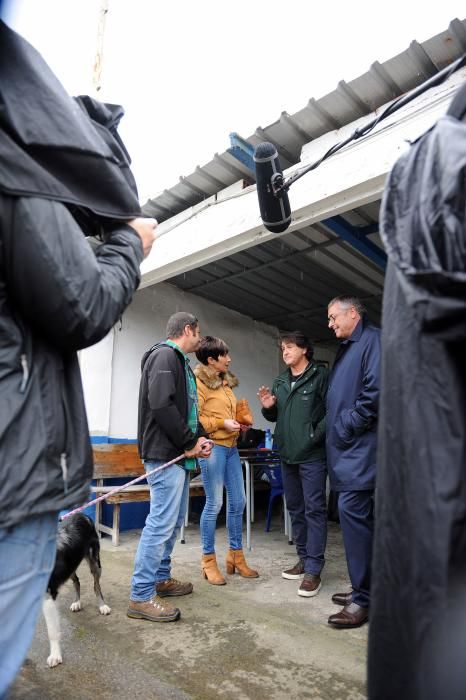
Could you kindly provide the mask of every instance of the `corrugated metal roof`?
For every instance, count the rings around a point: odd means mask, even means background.
[[[333,333],[327,329],[327,305],[330,299],[340,294],[353,294],[362,298],[372,321],[379,323],[384,280],[383,269],[331,230],[329,221],[327,226],[324,221],[281,236],[172,278],[168,281],[177,287],[284,330],[301,329],[317,342],[330,346],[336,343]],[[299,162],[302,146],[310,141],[373,112],[377,108],[420,84],[466,52],[466,21],[454,19],[447,30],[420,44],[413,41],[407,50],[382,64],[375,62],[367,73],[348,83],[341,81],[333,92],[318,100],[311,99],[304,108],[292,116],[284,112],[277,121],[263,129],[259,128],[247,140],[254,146],[263,141],[272,141],[276,146],[284,169]],[[249,180],[250,172],[227,152],[214,156],[213,160],[146,204],[143,211],[162,221],[198,203],[243,178]],[[339,219],[354,227],[361,227],[375,246],[382,247],[378,233],[379,201],[344,213]]]
[[[292,115],[283,112],[278,120],[264,128],[260,127],[246,139],[254,146],[265,141],[273,142],[277,148],[283,169],[299,162],[302,146],[306,143],[372,112],[382,105],[417,86],[466,52],[466,20],[453,19],[447,30],[420,44],[414,40],[405,51],[381,64],[376,61],[372,64],[368,72],[348,83],[342,80],[334,91],[318,100],[311,98],[303,109]],[[251,172],[227,151],[221,154],[215,154],[212,160],[189,175],[180,177],[179,182],[147,202],[143,208],[144,212],[161,222],[209,197],[241,179],[251,182]]]

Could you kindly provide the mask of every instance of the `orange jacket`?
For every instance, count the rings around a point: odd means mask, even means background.
[[[199,408],[199,418],[203,427],[215,444],[230,447],[236,445],[238,434],[226,431],[223,426],[225,418],[236,420],[236,408],[237,400],[232,390],[239,383],[236,377],[228,371],[222,378],[208,366],[200,364],[194,368],[197,384]]]

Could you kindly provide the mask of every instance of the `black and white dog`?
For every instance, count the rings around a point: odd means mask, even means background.
[[[98,536],[93,521],[83,513],[78,513],[60,522],[57,535],[57,549],[55,565],[49,580],[46,596],[43,603],[43,613],[45,618],[50,644],[50,654],[47,660],[48,666],[52,668],[62,663],[62,659],[60,643],[60,621],[58,607],[56,601],[58,590],[70,577],[73,581],[75,592],[75,599],[69,609],[74,612],[81,610],[80,591],[80,584],[76,571],[82,560],[86,559],[94,579],[94,588],[100,613],[104,615],[110,614],[111,608],[105,604],[100,587],[101,566],[100,559],[100,546]]]

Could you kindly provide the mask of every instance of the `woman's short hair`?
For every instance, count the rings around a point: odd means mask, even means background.
[[[297,330],[297,331],[284,332],[280,335],[279,342],[279,346],[281,349],[282,343],[293,343],[297,346],[301,348],[306,348],[306,357],[309,361],[312,360],[314,353],[314,347],[312,341],[301,331]]]
[[[211,357],[217,361],[220,355],[224,356],[228,354],[229,350],[225,342],[219,338],[211,336],[205,336],[201,341],[199,349],[195,353],[199,362],[205,365],[208,365],[208,357]]]

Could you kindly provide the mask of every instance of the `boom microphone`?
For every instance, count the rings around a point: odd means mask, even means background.
[[[269,142],[262,143],[257,146],[254,153],[254,161],[256,165],[256,174],[257,192],[261,216],[264,226],[273,233],[280,233],[287,229],[291,221],[291,210],[287,191],[291,185],[306,174],[315,169],[325,160],[339,151],[353,141],[367,135],[384,119],[422,94],[427,90],[442,83],[458,70],[466,65],[466,53],[461,57],[408,93],[403,95],[392,102],[370,122],[358,128],[344,140],[334,145],[322,156],[316,161],[298,170],[285,181],[275,146]],[[466,98],[464,93],[453,101],[451,113],[464,111],[466,104]]]
[[[257,193],[259,202],[260,213],[264,226],[273,233],[280,233],[287,229],[291,221],[291,209],[287,191],[281,188],[284,182],[277,151],[273,143],[265,142],[257,146],[254,153],[254,159],[256,170]]]

